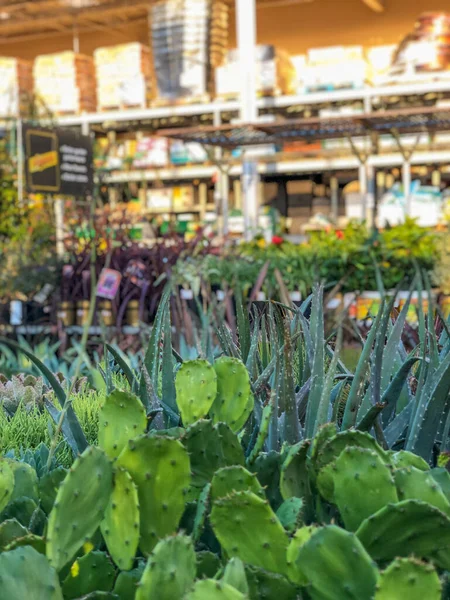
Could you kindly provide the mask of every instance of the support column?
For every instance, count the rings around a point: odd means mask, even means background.
[[[410,217],[411,211],[411,165],[408,160],[404,160],[402,168],[402,175],[404,192],[405,200],[405,215]]]
[[[64,200],[60,198],[56,198],[54,201],[55,218],[56,234],[56,253],[59,258],[63,257],[64,253]]]
[[[361,211],[362,209],[361,215],[362,221],[366,221],[367,205],[367,196],[368,186],[366,164],[362,163],[359,167],[359,181],[361,201]]]
[[[228,173],[224,172],[220,172],[220,186],[222,205],[222,232],[225,237],[228,233],[228,221],[229,203],[229,199],[230,183]]]
[[[332,176],[330,180],[331,200],[331,214],[334,224],[336,225],[338,220],[339,212],[339,184],[337,176]]]
[[[255,59],[256,39],[256,0],[236,0],[236,12],[237,36],[240,70],[240,120],[247,123],[254,122],[258,119],[256,84]],[[259,177],[256,162],[248,158],[244,151],[242,182],[245,239],[251,239],[256,232],[258,221],[258,187]]]
[[[24,196],[24,155],[23,132],[23,123],[21,119],[17,119],[17,180],[18,200],[19,206],[23,206]]]

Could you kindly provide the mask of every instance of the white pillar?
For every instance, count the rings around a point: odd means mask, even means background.
[[[334,224],[336,225],[338,220],[339,212],[339,182],[337,177],[333,175],[330,180],[331,202],[331,214]]]
[[[405,160],[402,167],[402,174],[403,184],[405,199],[405,215],[408,216],[411,214],[411,167],[410,162]]]
[[[367,194],[368,188],[366,164],[360,164],[359,171],[359,182],[361,202],[361,218],[364,222],[366,218],[367,204]]]
[[[60,198],[56,198],[54,201],[55,218],[56,236],[56,252],[58,257],[63,257],[64,253],[64,200]]]
[[[240,121],[247,123],[255,122],[258,118],[256,80],[255,61],[256,37],[256,0],[236,0],[236,10],[237,38],[239,55],[240,93]],[[258,223],[258,187],[259,177],[256,162],[248,159],[244,151],[242,183],[245,236],[247,240],[252,239],[256,231]]]
[[[21,119],[17,119],[17,137],[16,141],[17,149],[17,180],[18,200],[19,206],[23,206],[24,196],[24,177],[25,173],[24,166],[24,151],[23,128],[23,123]]]

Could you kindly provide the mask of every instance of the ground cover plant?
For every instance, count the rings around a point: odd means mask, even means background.
[[[449,598],[447,574],[450,569],[450,478],[446,468],[449,435],[450,339],[447,325],[430,307],[427,315],[419,308],[419,344],[410,349],[401,340],[408,306],[394,316],[392,299],[386,298],[365,340],[356,369],[351,373],[339,359],[340,326],[325,340],[322,291],[319,287],[299,309],[270,302],[262,312],[248,312],[238,293],[236,297],[236,333],[214,309],[202,314],[202,328],[196,333],[195,360],[184,359],[173,347],[169,288],[163,295],[143,364],[133,368],[113,346],[107,347],[109,359],[96,367],[104,379],[104,391],[96,395],[98,422],[96,435],[86,429],[71,382],[60,380],[26,349],[27,356],[39,367],[52,391],[45,394],[44,406],[33,408],[54,422],[46,442],[2,457],[0,466],[0,596],[14,600],[25,597],[44,598],[180,599],[251,598],[358,599]],[[31,414],[21,402],[13,415],[5,413],[7,423]]]

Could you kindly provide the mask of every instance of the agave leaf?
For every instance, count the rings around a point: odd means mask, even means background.
[[[311,383],[311,391],[309,396],[305,422],[305,435],[309,438],[313,437],[316,427],[317,418],[322,392],[323,385],[325,377],[324,372],[324,327],[323,304],[322,300],[323,288],[321,286],[314,289],[313,300],[310,323],[311,333],[314,346],[314,357],[312,366]]]
[[[123,372],[129,384],[130,388],[133,393],[137,393],[138,385],[137,379],[127,360],[125,356],[121,350],[107,343],[106,345],[107,351],[111,354],[118,365]]]

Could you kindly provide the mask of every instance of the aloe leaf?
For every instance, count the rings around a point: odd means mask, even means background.
[[[314,425],[314,429],[313,436],[321,426],[329,422],[332,415],[331,393],[332,391],[334,379],[338,362],[338,357],[342,343],[342,338],[343,334],[341,326],[338,332],[335,351],[327,372],[323,386],[319,404]]]
[[[396,410],[397,403],[410,371],[414,364],[422,359],[415,357],[411,357],[402,365],[395,375],[382,397],[381,402],[386,407],[383,411],[382,418],[383,423],[385,426],[390,422],[392,417]]]
[[[245,309],[241,289],[237,288],[235,293],[236,305],[236,311],[237,327],[242,359],[245,364],[247,361],[251,343],[250,332],[250,328],[248,315]]]
[[[174,370],[172,356],[172,337],[170,315],[169,307],[167,307],[165,313],[163,321],[163,339],[162,362],[162,398],[165,404],[167,405],[175,412],[177,411]]]
[[[394,445],[400,438],[407,427],[414,409],[414,402],[412,399],[408,404],[389,424],[384,431],[384,433],[388,448],[392,448]]]
[[[107,343],[106,347],[108,351],[113,357],[115,361],[123,372],[129,384],[131,391],[136,392],[138,383],[134,373],[127,361],[121,350],[116,349],[111,345]]]
[[[292,340],[287,319],[285,320],[284,341],[284,383],[283,387],[285,420],[284,423],[284,438],[288,444],[293,445],[300,441],[301,437],[297,406],[295,398],[295,390],[292,364],[293,366],[293,359]]]

